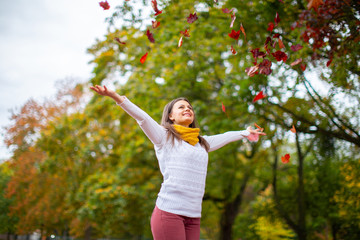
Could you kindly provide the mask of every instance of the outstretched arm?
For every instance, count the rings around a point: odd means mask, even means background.
[[[161,126],[154,120],[145,112],[126,98],[125,96],[121,96],[114,91],[106,88],[105,86],[94,85],[89,88],[101,95],[110,97],[132,117],[137,121],[141,128],[154,145],[161,145],[163,140],[166,135],[166,130]]]

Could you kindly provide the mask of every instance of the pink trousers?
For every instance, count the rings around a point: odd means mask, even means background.
[[[192,218],[179,215],[163,211],[159,209],[155,206],[151,219],[151,229],[153,236],[154,240],[200,240],[200,218]]]

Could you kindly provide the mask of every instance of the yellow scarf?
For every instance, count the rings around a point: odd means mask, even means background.
[[[198,136],[199,136],[200,129],[198,128],[190,128],[179,125],[174,124],[173,126],[178,133],[180,134],[182,139],[190,144],[194,146],[199,142]]]

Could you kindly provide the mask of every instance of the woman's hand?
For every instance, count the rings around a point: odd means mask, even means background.
[[[251,142],[257,142],[259,138],[259,135],[266,135],[266,133],[262,132],[262,129],[252,129],[252,128],[250,125],[246,130],[250,132],[250,135],[247,136],[247,139]]]
[[[108,96],[114,99],[118,104],[122,103],[122,101],[126,98],[123,96],[118,95],[115,91],[109,89],[104,85],[103,87],[98,85],[94,85],[96,86],[90,86],[90,89],[94,90],[94,91],[100,95],[104,96]]]

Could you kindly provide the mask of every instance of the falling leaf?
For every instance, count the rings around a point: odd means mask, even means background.
[[[140,62],[143,64],[146,60],[148,53],[147,51],[146,54],[141,57]]]
[[[155,0],[151,0],[151,4],[153,8],[153,9],[155,12],[155,16],[156,16],[162,13],[163,12],[159,10],[157,6],[157,1]]]
[[[280,21],[279,15],[277,11],[274,19],[275,26],[277,26]]]
[[[267,31],[268,31],[272,32],[274,28],[274,23],[270,22],[269,24],[268,22],[268,26]]]
[[[249,77],[252,77],[256,75],[257,73],[258,68],[259,70],[259,65],[256,65],[249,68],[246,68],[245,72],[246,72]]]
[[[254,124],[256,128],[258,128],[261,132],[265,129],[263,128],[262,128],[258,125],[255,123]]]
[[[280,36],[280,34],[279,33],[275,33],[273,36],[273,38],[279,38]]]
[[[259,73],[262,74],[268,75],[272,73],[271,67],[272,63],[272,62],[267,59],[264,59],[262,63],[259,64]]]
[[[154,43],[155,41],[155,40],[152,33],[148,30],[147,30],[146,34],[150,42]]]
[[[303,46],[299,44],[295,44],[297,45],[292,45],[290,48],[291,50],[295,52],[303,48]]]
[[[224,104],[222,102],[222,110],[225,114],[226,113],[226,109]]]
[[[327,60],[326,66],[329,67],[333,59],[331,58],[328,62]]]
[[[257,58],[261,57],[265,57],[266,54],[264,52],[260,51],[259,52],[259,48],[254,48],[256,49],[252,49],[250,52],[252,53],[255,60],[256,62],[257,60]]]
[[[98,4],[105,10],[108,10],[110,7],[109,3],[107,1],[103,1]]]
[[[253,102],[254,103],[257,101],[266,97],[267,96],[263,94],[263,91],[261,91],[254,97]]]
[[[232,28],[234,23],[236,19],[236,17],[235,12],[234,12],[231,17],[232,20],[230,24],[230,28]]]
[[[186,29],[184,32],[182,31],[179,32],[185,37],[190,37],[190,35],[188,31],[190,30]]]
[[[193,13],[195,14],[191,14],[191,12],[188,18],[187,16],[187,22],[190,24],[197,20],[198,18],[196,12]]]
[[[294,125],[292,125],[292,128],[290,130],[291,132],[296,133],[296,130]]]
[[[152,21],[152,28],[154,29],[160,26],[160,22],[156,21]]]
[[[314,8],[317,13],[318,11],[318,7],[323,4],[323,0],[309,0],[309,2],[307,6],[308,10],[311,10],[309,9]]]
[[[116,37],[114,39],[119,43],[125,45],[126,43],[121,41],[120,38]]]
[[[301,64],[300,67],[302,71],[305,71],[306,69],[306,64]]]
[[[245,38],[246,41],[246,34],[243,26],[241,22],[241,24],[240,29],[243,34]]]
[[[285,164],[289,162],[290,158],[290,154],[285,154],[285,155],[281,157],[281,161]]]
[[[302,58],[298,58],[300,59],[297,59],[289,65],[293,66],[297,65],[302,62]]]
[[[240,31],[242,30],[236,31],[235,31],[232,29],[231,33],[228,34],[229,37],[234,39],[238,40],[238,39],[240,35]]]
[[[280,51],[277,51],[274,53],[271,54],[277,59],[275,60],[279,61],[283,60],[281,61],[286,62],[287,58],[288,58],[286,54],[284,52]]]
[[[183,42],[183,36],[181,36],[178,43],[178,47],[181,47]]]
[[[236,53],[237,53],[233,46],[231,44],[231,51],[234,56]]]
[[[279,46],[280,49],[285,48],[285,47],[281,39],[279,38],[278,42]]]

